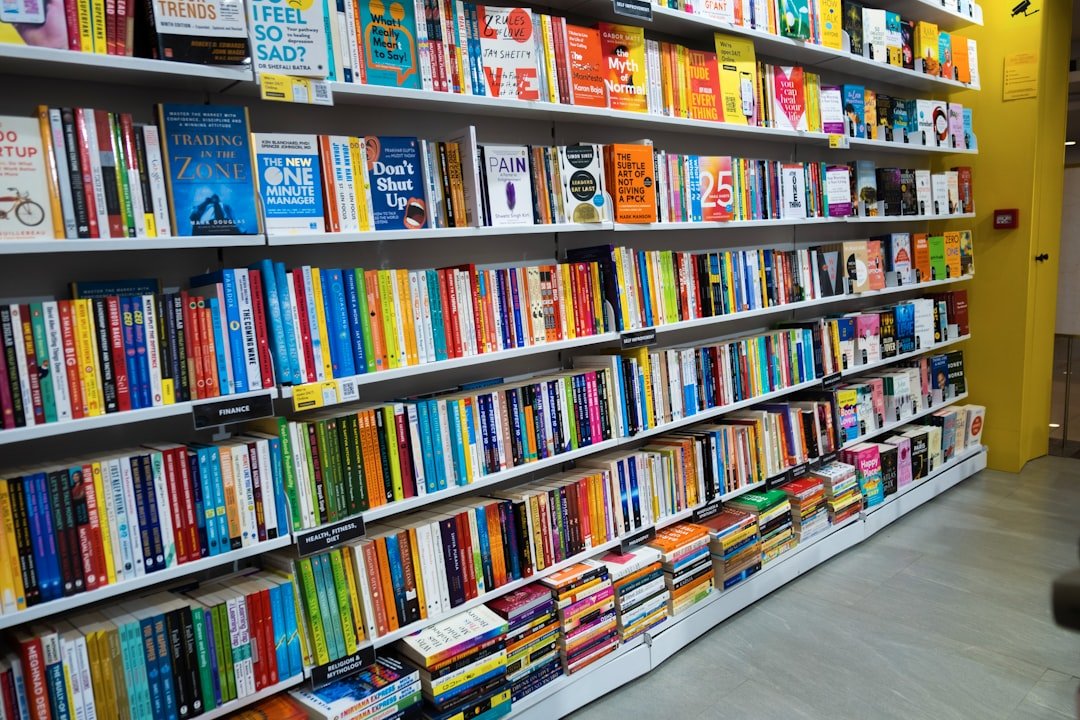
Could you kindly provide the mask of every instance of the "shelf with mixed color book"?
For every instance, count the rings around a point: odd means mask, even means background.
[[[948,339],[926,348],[922,348],[906,353],[900,354],[843,370],[840,375],[845,378],[890,365],[894,363],[917,357],[924,354],[935,352],[950,346],[969,340],[972,336],[969,334]]]
[[[978,147],[964,148],[956,148],[948,146],[937,146],[911,142],[904,142],[858,138],[846,138],[840,143],[847,143],[847,149],[861,151],[871,151],[897,153],[908,155],[915,153],[938,154],[946,154],[951,155],[955,154],[978,155]]]
[[[271,246],[323,245],[332,244],[363,243],[404,240],[447,239],[466,239],[478,237],[535,235],[552,233],[590,232],[612,230],[613,223],[607,221],[595,223],[572,223],[523,225],[519,226],[435,228],[429,228],[413,230],[386,230],[351,233],[341,233],[270,235],[267,242]]]
[[[957,213],[938,215],[909,215],[905,216],[887,215],[882,215],[865,217],[861,216],[851,216],[843,219],[845,222],[854,223],[889,223],[912,222],[934,222],[967,219],[974,219],[975,213]]]
[[[194,400],[86,417],[72,420],[54,422],[0,431],[0,446],[103,428],[123,426],[193,413],[197,407],[211,405],[225,401],[232,403],[246,399],[267,398],[271,401],[279,396],[278,388],[271,388],[210,398]]]
[[[219,718],[225,718],[236,712],[270,697],[297,687],[305,681],[306,675],[299,674],[253,693],[224,704],[199,716],[203,720],[215,720]]]
[[[189,577],[201,572],[230,565],[275,550],[289,547],[293,541],[289,534],[246,547],[193,561],[176,565],[135,578],[33,606],[15,613],[0,615],[0,631],[64,613],[112,598]]]
[[[877,4],[887,9],[897,12],[906,17],[916,17],[936,24],[944,30],[970,25],[983,26],[983,9],[981,5],[969,0],[965,0],[962,5],[969,9],[970,14],[966,14],[954,8],[946,7],[946,3],[939,0],[882,0]]]
[[[192,236],[145,238],[77,239],[36,240],[32,241],[8,241],[0,242],[0,255],[11,254],[35,254],[134,251],[155,251],[185,249],[219,249],[249,247],[261,247],[266,245],[266,238],[263,234],[247,235]]]
[[[255,83],[251,67],[215,66],[33,46],[0,43],[0,63],[5,74],[63,79],[77,81],[105,82],[137,87],[187,89],[220,92],[238,83]]]
[[[840,448],[841,451],[851,448],[875,437],[887,435],[897,428],[909,424],[918,419],[925,417],[959,402],[967,398],[969,393],[963,392],[954,397],[945,399],[943,402],[934,404],[918,411],[912,415],[899,421],[893,421],[886,423],[881,427],[866,433],[856,438],[843,443]]]

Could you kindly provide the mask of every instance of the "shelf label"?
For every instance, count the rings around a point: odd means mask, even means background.
[[[330,380],[319,383],[311,383],[292,387],[293,405],[295,411],[312,410],[328,405],[338,404],[341,400],[338,387],[338,381]]]
[[[788,471],[792,480],[801,478],[809,473],[810,467],[809,463],[807,462],[793,467]]]
[[[375,661],[375,648],[370,645],[347,657],[329,663],[311,668],[311,681],[314,687],[317,688],[355,674]]]
[[[648,0],[612,0],[613,4],[613,10],[616,15],[649,21],[653,20],[652,3]]]
[[[836,461],[838,453],[832,452],[821,456],[818,461],[818,467],[824,466]]]
[[[837,372],[824,376],[821,381],[821,389],[827,391],[835,389],[840,383],[843,377],[842,372]]]
[[[650,527],[640,530],[622,539],[620,543],[620,552],[624,554],[636,548],[649,542],[655,538],[656,534],[656,529],[654,525]]]
[[[844,134],[829,134],[829,147],[832,149],[848,149],[850,145],[848,136]]]
[[[265,100],[305,104],[312,104],[332,106],[334,102],[330,84],[326,81],[268,73],[261,73],[259,77],[261,98]]]
[[[656,344],[656,332],[655,328],[642,330],[624,332],[621,336],[621,345],[622,349],[626,349],[652,346]]]
[[[268,393],[227,399],[217,402],[196,404],[192,406],[192,416],[195,429],[199,430],[273,416],[273,405],[271,397]]]
[[[295,539],[298,556],[304,557],[328,550],[344,542],[360,539],[365,536],[365,523],[363,517],[359,515],[335,523],[306,532],[295,533]]]
[[[718,497],[703,506],[693,511],[691,517],[691,522],[698,523],[716,516],[720,513],[723,507],[721,500]]]
[[[766,489],[769,490],[777,489],[785,485],[793,479],[790,469],[785,471],[766,479]]]

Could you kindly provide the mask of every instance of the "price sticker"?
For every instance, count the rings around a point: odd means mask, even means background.
[[[333,95],[330,85],[327,81],[276,74],[263,73],[259,76],[261,98],[265,100],[303,104],[333,105]]]
[[[832,149],[848,149],[850,145],[847,135],[841,134],[829,134],[829,147]]]

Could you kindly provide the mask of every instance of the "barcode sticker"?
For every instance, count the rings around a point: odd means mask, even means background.
[[[334,104],[332,90],[328,82],[324,81],[311,81],[311,86],[313,93],[310,102],[316,104],[332,106]]]
[[[359,395],[358,386],[354,379],[345,379],[338,381],[340,400],[342,403],[353,402],[359,400]]]
[[[330,84],[324,80],[316,80],[262,72],[259,76],[261,98],[265,100],[305,104],[333,105],[333,96]]]

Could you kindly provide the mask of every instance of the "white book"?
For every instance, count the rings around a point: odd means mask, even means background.
[[[309,326],[311,330],[311,336],[310,343],[312,351],[316,381],[321,382],[331,379],[326,377],[322,343],[317,331],[318,325],[316,316],[315,303],[312,281],[312,267],[305,264],[302,268],[304,279],[305,299]]]
[[[49,380],[52,384],[54,397],[54,403],[57,415],[57,421],[61,422],[71,419],[71,405],[63,347],[61,327],[58,310],[58,305],[56,301],[45,301],[42,306],[45,328],[45,334],[50,366]]]
[[[73,239],[78,238],[71,187],[71,178],[70,167],[65,149],[66,145],[60,108],[49,108],[49,115],[50,129],[54,153],[54,161],[57,171],[61,206],[66,238]]]
[[[258,464],[260,484],[263,504],[264,527],[267,539],[272,539],[278,537],[276,498],[272,468],[272,464],[268,441],[264,438],[255,439],[256,452]]]
[[[262,388],[262,383],[254,318],[253,303],[250,284],[250,277],[247,271],[243,269],[236,269],[234,273],[242,336],[244,344],[244,351],[245,367],[241,369],[233,369],[238,373],[242,371],[247,373],[248,390],[256,390]]]
[[[933,200],[931,174],[929,170],[915,169],[915,178],[916,192],[918,207],[918,215],[930,215],[935,214]]]
[[[971,84],[972,87],[980,87],[980,79],[978,67],[977,42],[972,38],[968,38],[968,58],[970,70]]]
[[[425,326],[423,303],[423,298],[421,292],[421,286],[420,271],[408,271],[408,277],[414,323],[418,356],[418,361],[421,365],[434,361],[428,354],[427,332],[429,328]],[[423,284],[426,285],[426,276]]]
[[[134,483],[129,459],[125,457],[119,460],[120,480],[123,496],[123,506],[125,518],[121,519],[121,523],[126,526],[128,541],[130,545],[130,558],[133,570],[133,577],[142,577],[146,572],[143,549],[134,491]]]
[[[82,677],[78,671],[78,664],[74,640],[70,635],[79,633],[72,631],[60,637],[59,643],[62,659],[62,670],[66,681],[67,691],[67,698],[69,702],[69,711],[74,720],[85,720],[86,716],[84,692],[82,682]]]
[[[358,212],[349,137],[338,135],[331,135],[329,141],[336,203],[338,214],[340,232],[355,232],[359,230]]]
[[[365,637],[373,638],[377,635],[372,592],[367,580],[368,576],[364,559],[361,542],[351,546],[349,554],[352,558],[359,591],[365,628]],[[382,601],[376,597],[375,601]]]
[[[401,412],[405,413],[408,428],[414,473],[416,480],[416,496],[425,496],[427,492],[427,482],[421,440],[421,430],[418,411],[414,403],[405,404],[399,403],[395,406],[396,412],[399,406]]]
[[[434,89],[431,64],[431,51],[427,28],[427,24],[419,21],[416,25],[416,38],[418,59],[417,64],[420,70],[422,89],[429,91]],[[414,0],[414,18],[424,18],[426,13],[424,0]]]
[[[369,171],[366,160],[367,156],[367,146],[364,137],[352,138],[360,144],[354,160],[359,160],[358,168],[354,162],[354,183],[358,194],[362,192],[365,205],[362,212],[357,215],[361,231],[371,231],[374,227],[373,206],[371,186]]]
[[[95,119],[95,109],[80,109],[83,117],[83,128],[90,160],[90,172],[99,234],[99,238],[110,238],[109,221],[107,210],[100,150]]]
[[[325,230],[325,218],[321,188],[320,156],[317,136],[310,134],[252,133],[259,193],[266,232],[273,235],[307,233],[322,234]]]
[[[863,8],[863,31],[864,53],[872,61],[884,64],[888,64],[887,46],[886,11],[872,8]]]
[[[142,127],[146,156],[146,169],[156,233],[156,237],[167,237],[172,235],[171,219],[169,212],[168,196],[166,190],[164,165],[162,157],[158,128],[154,125],[147,125]]]
[[[115,573],[118,583],[131,578],[133,567],[131,559],[130,544],[127,538],[126,513],[124,502],[124,495],[121,485],[121,473],[118,459],[112,458],[101,462],[101,474],[106,512],[110,530],[109,544],[113,554]]]
[[[781,216],[786,219],[806,218],[806,198],[805,175],[802,164],[796,165],[783,165],[781,171],[781,195],[782,199]]]
[[[303,528],[310,528],[315,526],[314,511],[310,491],[310,478],[304,452],[299,450],[309,441],[304,431],[297,423],[291,422],[287,425],[293,447],[299,449],[295,454],[294,468],[297,476],[297,493],[299,500],[302,523]]]
[[[420,292],[423,320],[424,337],[427,348],[427,353],[431,362],[437,361],[437,356],[434,343],[434,331],[432,321],[430,292],[427,280],[427,271],[418,271],[418,284]]]
[[[490,223],[493,226],[532,225],[534,220],[532,186],[527,147],[515,145],[484,145],[484,152],[486,175],[486,191],[491,212]]]
[[[24,420],[27,428],[35,425],[35,421],[29,376],[29,372],[22,323],[22,316],[19,304],[11,304],[9,308],[16,359],[16,365],[23,407]]]
[[[171,507],[171,499],[169,495],[166,476],[163,465],[163,453],[159,450],[150,453],[156,507],[159,519],[159,523],[163,552],[157,559],[160,567],[169,567],[175,565],[177,560],[175,537],[175,533],[172,522]]]
[[[946,193],[948,200],[948,213],[953,214],[961,212],[959,195],[958,176],[958,171],[945,171],[946,181]]]
[[[933,215],[944,215],[949,213],[949,204],[948,179],[945,173],[936,173],[931,175],[931,187],[933,203]]]
[[[144,322],[144,328],[147,350],[146,354],[148,363],[152,402],[156,407],[167,403],[163,393],[160,348],[158,340],[158,332],[157,315],[154,296],[146,295],[141,297]],[[170,402],[174,401],[170,397]]]
[[[705,0],[701,7],[700,14],[709,18],[734,25],[736,21],[736,13],[735,11],[738,0]]]
[[[85,720],[97,720],[98,717],[92,682],[92,670],[85,638],[81,632],[77,632],[74,638],[75,648],[75,655],[83,691],[84,700]]]
[[[440,400],[435,403],[440,429],[442,448],[451,448],[448,423],[448,415],[445,401]],[[452,457],[452,453],[448,452],[443,452],[444,470],[447,482],[447,487],[452,487],[458,484],[458,479]]]
[[[234,484],[237,494],[238,506],[240,513],[242,534],[241,539],[242,547],[248,547],[258,543],[258,527],[256,515],[253,474],[246,446],[240,445],[234,445],[231,453],[234,471]]]

